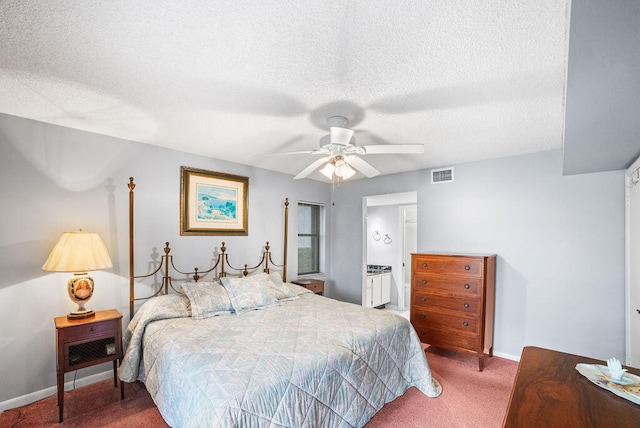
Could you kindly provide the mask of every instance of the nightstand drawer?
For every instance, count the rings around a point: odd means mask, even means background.
[[[295,284],[302,286],[306,288],[314,293],[322,295],[324,291],[324,281],[315,279],[301,279],[297,280],[291,281],[294,285]]]
[[[319,282],[313,282],[309,284],[304,285],[307,289],[315,293],[322,293],[324,290],[324,284],[325,283],[317,281]]]
[[[95,338],[101,338],[109,336],[116,336],[118,331],[118,320],[75,326],[67,328],[64,334],[64,343],[89,340]]]

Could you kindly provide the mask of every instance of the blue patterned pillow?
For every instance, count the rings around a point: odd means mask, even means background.
[[[255,275],[246,277],[236,278],[223,277],[221,280],[229,295],[233,307],[237,314],[257,309],[262,309],[282,304],[275,298],[268,285],[266,275]]]
[[[224,314],[229,314],[233,312],[230,298],[225,288],[218,282],[200,282],[202,283],[187,282],[182,285],[182,289],[188,297],[191,304],[191,310],[192,318],[197,319],[202,319]]]

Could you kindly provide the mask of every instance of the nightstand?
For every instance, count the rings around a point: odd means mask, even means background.
[[[302,286],[319,295],[323,295],[324,289],[324,281],[316,279],[297,279],[299,280],[290,281],[295,284]]]
[[[118,385],[117,373],[118,363],[122,361],[123,356],[122,341],[122,315],[115,309],[100,311],[96,311],[94,317],[76,320],[69,319],[65,316],[54,318],[57,335],[57,384],[59,415],[59,422],[63,422],[64,378],[64,373],[106,362],[113,361],[114,379],[114,387]],[[124,383],[120,381],[121,399],[124,399]]]

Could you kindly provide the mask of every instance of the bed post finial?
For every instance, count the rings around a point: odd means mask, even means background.
[[[269,241],[266,241],[265,249],[264,262],[265,265],[263,271],[264,272],[268,274],[270,271],[269,266],[270,252],[270,248]]]
[[[226,262],[225,258],[226,254],[225,253],[226,249],[225,242],[222,242],[222,244],[220,248],[221,252],[219,256],[221,261],[221,268],[220,277],[226,277],[225,266],[225,262]]]

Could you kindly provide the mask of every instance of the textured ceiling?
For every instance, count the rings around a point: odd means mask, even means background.
[[[315,159],[312,155],[265,156],[276,152],[314,149],[327,130],[326,118],[337,114],[349,117],[358,144],[425,144],[424,155],[367,155],[365,159],[385,174],[561,148],[563,139],[564,99],[567,62],[568,0],[496,1],[301,1],[297,0],[233,1],[79,1],[4,0],[0,4],[0,112],[31,119],[284,172],[294,175]],[[317,172],[309,178],[323,179]]]

